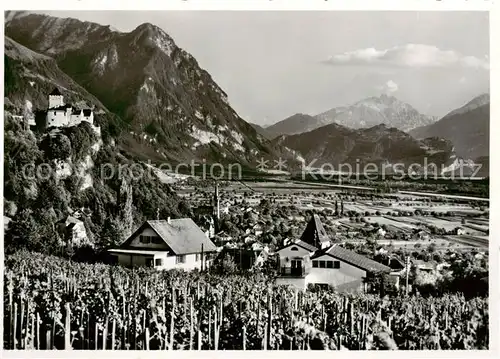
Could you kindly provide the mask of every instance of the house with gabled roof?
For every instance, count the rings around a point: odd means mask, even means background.
[[[217,251],[216,247],[203,231],[190,218],[174,219],[166,220],[149,220],[145,222],[128,238],[117,248],[108,251],[115,259],[118,264],[131,267],[138,266],[147,266],[159,269],[178,269],[191,270],[197,268],[201,270],[209,267],[211,255]]]
[[[314,215],[311,219],[300,239],[289,241],[280,249],[276,252],[278,256],[278,276],[276,280],[276,284],[289,285],[305,290],[308,284],[320,284],[332,286],[339,291],[355,291],[364,289],[364,279],[372,274],[381,273],[391,273],[391,268],[333,243],[324,229],[318,216]]]

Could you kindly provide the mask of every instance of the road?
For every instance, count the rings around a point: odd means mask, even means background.
[[[489,202],[489,198],[475,197],[465,196],[455,195],[441,194],[425,192],[402,191],[401,191],[398,191],[398,193],[405,194],[407,194],[419,196],[426,196],[441,197],[459,199],[471,200],[471,201],[475,200],[476,201],[484,201]]]
[[[474,201],[482,201],[489,202],[489,198],[477,197],[456,195],[442,194],[425,192],[407,191],[399,191],[396,193],[404,194],[408,194],[418,196],[428,196],[448,198],[469,200]],[[309,185],[323,187],[344,188],[351,189],[355,189],[371,191],[375,191],[377,188],[362,186],[358,186],[335,184],[323,183],[319,183],[300,181],[292,181],[295,183],[307,184]]]

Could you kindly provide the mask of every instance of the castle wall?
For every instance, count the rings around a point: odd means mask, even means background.
[[[58,95],[54,96],[55,95],[50,95],[49,98],[49,109],[59,107],[64,105],[63,97],[62,95]]]
[[[93,111],[92,111],[89,116],[85,116],[83,117],[83,121],[87,121],[88,122],[92,125],[94,124],[94,115]]]
[[[70,117],[70,123],[69,121],[70,126],[74,126],[80,124],[83,119],[83,112],[81,109],[80,112],[76,113],[72,113]]]
[[[47,113],[47,127],[59,127],[68,126],[70,122],[70,118],[67,116],[67,112],[65,111],[60,110],[54,111],[49,109]]]

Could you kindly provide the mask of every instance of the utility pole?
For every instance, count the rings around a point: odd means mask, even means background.
[[[406,276],[405,291],[406,296],[408,296],[409,290],[409,278],[410,262],[410,258],[407,254],[406,259]]]
[[[205,262],[204,253],[204,246],[202,242],[201,247],[201,272],[205,271],[204,270],[204,260]]]

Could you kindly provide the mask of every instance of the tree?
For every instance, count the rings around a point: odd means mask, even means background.
[[[132,186],[128,184],[126,180],[123,177],[120,189],[119,196],[120,215],[118,220],[122,220],[122,236],[126,238],[131,235],[134,224],[133,212],[132,205]]]
[[[44,152],[47,159],[51,160],[55,160],[57,159],[62,160],[66,160],[71,156],[72,152],[72,148],[70,140],[68,137],[62,134],[55,135],[57,136],[48,135],[43,139],[40,145],[41,148]]]
[[[105,224],[101,233],[100,239],[98,245],[102,251],[109,248],[117,247],[125,238],[126,240],[125,231],[126,229],[123,228],[123,222],[119,219],[114,219],[108,217],[105,222]]]

